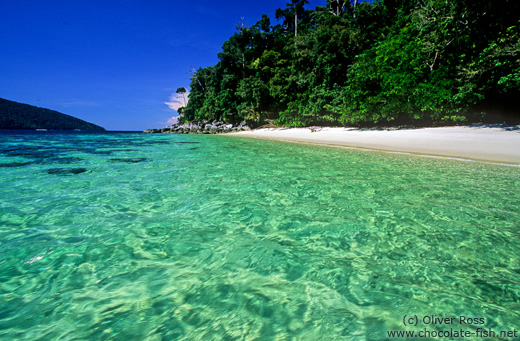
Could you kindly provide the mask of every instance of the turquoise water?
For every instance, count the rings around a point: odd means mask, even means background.
[[[386,338],[390,330],[439,332],[454,328],[476,333],[479,327],[498,332],[520,330],[520,167],[302,145],[225,136],[211,136],[122,133],[90,134],[38,134],[0,134],[0,339],[215,340],[223,339],[270,340],[357,340]],[[431,316],[454,319],[451,324],[431,323]],[[417,325],[403,325],[411,317],[418,321]],[[469,325],[467,317],[478,318]]]

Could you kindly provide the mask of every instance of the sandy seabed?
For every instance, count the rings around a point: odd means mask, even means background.
[[[231,135],[256,138],[344,147],[416,154],[421,155],[457,158],[463,159],[520,165],[520,126],[490,125],[473,125],[467,126],[379,130],[342,127],[280,128],[267,128],[235,133]]]

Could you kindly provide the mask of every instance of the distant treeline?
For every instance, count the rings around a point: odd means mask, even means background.
[[[34,106],[7,100],[0,98],[0,129],[21,129],[32,130],[37,129],[60,130],[71,130],[100,131],[106,130],[99,126],[59,112]]]
[[[514,112],[520,93],[520,0],[388,0],[371,2],[328,0],[314,10],[305,9],[306,0],[292,0],[285,8],[276,10],[277,23],[274,27],[266,14],[253,27],[237,26],[237,32],[224,43],[216,65],[193,70],[188,105],[178,110],[182,115],[180,122],[219,120],[246,120],[261,121],[271,118],[275,124],[289,126],[340,124],[347,125],[384,124],[400,122],[462,122],[482,120],[485,112],[495,109]]]

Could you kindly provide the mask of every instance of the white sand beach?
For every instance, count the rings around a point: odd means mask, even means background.
[[[352,128],[267,128],[235,133],[231,134],[238,136],[295,142],[317,144],[394,152],[399,152],[433,156],[457,158],[500,163],[515,164],[520,165],[520,126],[480,125],[467,126],[376,130]]]

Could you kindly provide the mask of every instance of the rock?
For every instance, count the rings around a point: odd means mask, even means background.
[[[47,170],[47,174],[51,174],[63,176],[67,176],[80,174],[89,171],[85,168],[54,168]]]
[[[212,134],[234,132],[246,130],[251,130],[250,126],[248,125],[247,121],[236,122],[232,123],[226,123],[221,120],[214,120],[210,122],[208,121],[204,122],[194,121],[189,123],[181,124],[175,124],[170,127],[167,127],[159,129],[147,129],[143,132],[148,133],[164,133],[193,134]]]

